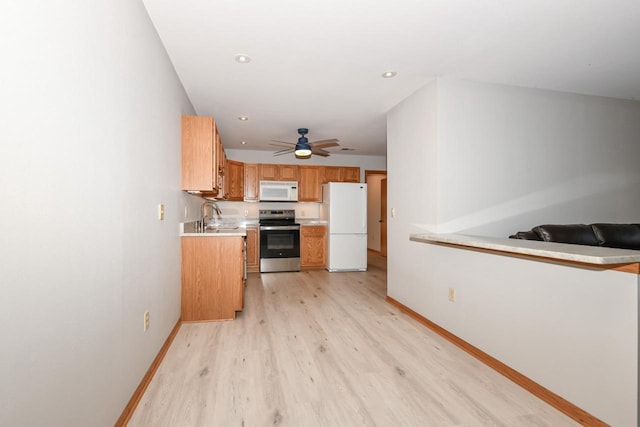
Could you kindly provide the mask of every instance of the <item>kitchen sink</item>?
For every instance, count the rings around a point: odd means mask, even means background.
[[[236,230],[240,227],[238,225],[224,224],[210,224],[206,226],[205,231],[207,233],[223,232],[227,232],[235,230]]]

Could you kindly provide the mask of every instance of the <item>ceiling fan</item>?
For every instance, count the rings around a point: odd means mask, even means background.
[[[324,148],[339,146],[338,139],[331,139],[309,142],[305,135],[309,132],[307,128],[300,128],[296,131],[300,134],[297,143],[275,140],[271,140],[279,144],[269,144],[273,146],[284,148],[273,153],[274,156],[277,156],[290,153],[294,153],[297,158],[304,159],[310,158],[312,154],[314,154],[326,157],[331,154]]]

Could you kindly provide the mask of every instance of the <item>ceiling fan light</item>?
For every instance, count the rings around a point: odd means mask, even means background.
[[[296,145],[295,151],[295,155],[298,157],[307,157],[311,155],[312,153],[310,147],[298,147],[298,145]]]

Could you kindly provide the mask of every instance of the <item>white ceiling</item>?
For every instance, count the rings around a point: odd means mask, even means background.
[[[489,82],[640,100],[640,0],[310,0],[143,0],[198,115],[215,116],[225,148],[276,150],[267,144],[273,139],[296,142],[298,127],[309,127],[309,141],[338,138],[342,146],[329,149],[333,153],[386,155],[385,113],[435,76],[449,76]],[[247,65],[236,62],[233,57],[241,52],[253,59]],[[396,77],[384,80],[380,75],[387,70],[398,72]],[[246,122],[238,121],[239,116],[250,117]],[[340,151],[344,146],[356,151]]]

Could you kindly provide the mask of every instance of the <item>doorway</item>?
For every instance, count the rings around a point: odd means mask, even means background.
[[[368,187],[367,206],[367,231],[368,235],[367,240],[367,246],[369,250],[377,252],[381,255],[386,256],[386,233],[387,229],[386,214],[386,184],[387,172],[378,170],[365,170],[365,181]]]

